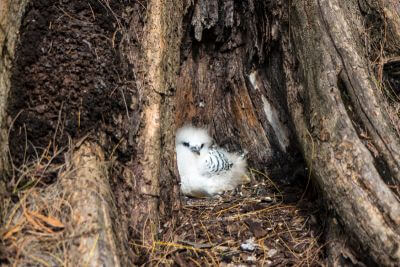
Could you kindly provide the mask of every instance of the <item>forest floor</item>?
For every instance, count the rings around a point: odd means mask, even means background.
[[[179,226],[172,228],[168,225],[163,225],[162,229],[168,233],[159,232],[161,238],[153,242],[151,247],[145,246],[140,240],[128,239],[128,248],[141,259],[140,265],[155,266],[311,266],[325,266],[323,236],[324,225],[320,218],[323,210],[316,201],[304,198],[304,189],[287,185],[279,187],[262,174],[253,172],[255,178],[250,184],[242,186],[231,192],[209,199],[195,199],[182,197],[182,208],[179,220]],[[0,266],[27,266],[32,263],[38,266],[67,266],[72,256],[68,250],[72,242],[79,242],[80,236],[95,233],[81,233],[72,227],[71,222],[74,212],[68,202],[68,198],[59,182],[47,183],[41,182],[55,173],[72,173],[62,164],[46,163],[45,156],[30,165],[23,166],[24,174],[21,179],[29,179],[29,183],[22,188],[10,188],[8,193],[3,193],[2,223],[0,233],[2,240],[0,244]],[[114,229],[119,232],[124,229]],[[124,220],[123,215],[119,219]]]
[[[131,108],[130,95],[135,93],[135,83],[129,68],[124,65],[117,51],[121,36],[117,29],[126,16],[122,3],[115,1],[112,8],[106,7],[102,1],[92,0],[83,2],[68,0],[57,1],[37,0],[30,3],[22,24],[20,44],[17,52],[9,110],[12,127],[10,131],[10,150],[13,161],[13,172],[5,185],[7,192],[0,192],[2,201],[0,237],[0,266],[68,266],[68,242],[76,242],[79,238],[72,229],[68,229],[71,214],[58,182],[58,175],[65,170],[66,154],[70,148],[71,140],[78,140],[83,137],[100,142],[110,161],[113,156],[114,168],[110,173],[111,187],[125,188],[118,177],[122,168],[135,152],[134,144],[129,144],[129,113]],[[211,199],[194,199],[182,198],[182,208],[179,228],[170,230],[171,236],[154,242],[152,247],[145,247],[148,257],[144,264],[157,265],[203,266],[207,265],[308,266],[324,265],[323,222],[318,221],[323,210],[319,203],[304,196],[305,188],[286,185],[276,185],[265,175],[253,170],[253,182],[233,192]],[[127,207],[129,203],[118,203],[124,199],[122,190],[114,190],[117,207]],[[128,247],[135,251],[144,246],[131,239]],[[119,220],[125,221],[130,219],[120,213]],[[124,210],[123,214],[129,214],[129,210]],[[123,232],[128,229],[116,229]]]
[[[151,256],[153,264],[159,263],[168,264],[176,263],[182,266],[314,266],[324,266],[323,254],[324,247],[321,243],[321,234],[323,230],[323,224],[317,220],[321,213],[321,207],[305,198],[303,194],[304,190],[297,187],[285,186],[280,188],[262,174],[253,172],[255,178],[251,184],[245,185],[232,192],[210,199],[198,199],[184,198],[181,222],[180,226],[172,231],[174,242],[156,242],[156,246]]]

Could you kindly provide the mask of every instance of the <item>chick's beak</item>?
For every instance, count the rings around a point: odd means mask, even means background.
[[[198,154],[196,155],[200,155],[200,147],[196,146],[192,146],[191,148],[190,146],[190,149],[192,152]]]

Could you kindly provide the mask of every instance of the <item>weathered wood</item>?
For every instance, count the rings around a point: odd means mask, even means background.
[[[92,143],[84,143],[77,151],[73,153],[70,165],[64,173],[60,175],[61,183],[72,211],[71,226],[75,231],[76,236],[80,236],[77,242],[73,242],[67,254],[69,257],[68,264],[78,266],[125,266],[121,262],[120,256],[126,257],[123,248],[114,235],[115,217],[116,212],[113,198],[108,180],[107,164],[105,161],[104,154],[100,147]]]
[[[326,1],[320,1],[319,6],[324,23],[325,28],[339,57],[343,67],[341,78],[345,85],[353,106],[363,126],[365,127],[373,142],[381,154],[389,169],[384,171],[389,171],[394,180],[400,183],[400,141],[396,135],[384,109],[383,105],[379,105],[383,102],[382,96],[377,84],[374,79],[374,74],[369,72],[367,59],[359,52],[361,45],[345,17],[344,12],[336,11],[335,8],[340,6],[338,3]]]
[[[128,43],[126,49],[130,62],[134,66],[138,87],[138,94],[140,115],[141,121],[136,122],[142,126],[135,137],[138,153],[133,158],[132,164],[125,171],[125,179],[134,185],[132,219],[130,227],[134,229],[136,241],[149,247],[156,240],[159,233],[161,223],[166,226],[165,221],[173,224],[177,216],[172,216],[179,208],[179,193],[174,156],[174,139],[175,133],[173,92],[176,88],[175,83],[180,60],[181,25],[184,11],[184,3],[180,1],[162,1],[154,0],[149,2],[146,9],[147,15],[142,32],[137,33],[138,17],[132,21],[129,31],[135,34],[137,43]]]
[[[290,152],[296,144],[292,134],[290,122],[285,107],[284,94],[278,77],[270,78],[271,74],[279,73],[279,63],[280,57],[278,53],[268,54],[277,35],[276,29],[277,19],[269,20],[275,4],[251,0],[238,2],[234,1],[211,1],[203,0],[195,2],[189,9],[182,49],[182,62],[177,83],[176,98],[176,121],[178,126],[188,122],[201,126],[206,126],[217,143],[231,150],[244,150],[248,151],[249,166],[269,174],[275,179],[287,177],[292,160]]]
[[[332,217],[328,217],[324,222],[326,226],[325,235],[325,239],[330,241],[326,245],[327,258],[330,266],[334,267],[347,266],[356,266],[363,267],[368,266],[358,259],[357,256],[358,253],[350,248],[349,248],[348,244],[350,239],[343,229],[339,224],[336,219]],[[365,257],[363,260],[365,261]]]
[[[359,46],[351,37],[353,28],[348,24],[356,22],[356,18],[352,16],[337,1],[311,0],[306,3],[294,3],[291,7],[290,28],[293,39],[286,33],[281,47],[285,48],[285,68],[287,84],[289,109],[292,115],[305,158],[313,170],[317,182],[335,211],[339,222],[344,226],[346,230],[368,253],[373,260],[385,265],[398,265],[400,261],[400,203],[396,196],[383,181],[375,163],[373,155],[361,141],[346,109],[344,98],[341,92],[339,74],[342,69],[350,72],[353,89],[358,83],[363,85],[351,98],[351,102],[361,114],[357,114],[363,123],[367,119],[375,130],[380,125],[388,127],[381,113],[376,95],[370,95],[370,100],[363,96],[375,88],[367,74],[367,64],[358,53]],[[398,153],[386,147],[391,146],[396,147],[398,140],[387,138],[374,140],[375,144],[382,141],[387,151]],[[378,133],[377,138],[385,137],[391,133]],[[395,167],[397,163],[391,166],[391,171],[397,176]],[[300,67],[296,68],[296,59]],[[380,122],[374,121],[380,117]],[[369,116],[375,117],[369,120]],[[376,137],[371,133],[372,138]],[[364,90],[363,94],[359,90]]]
[[[6,120],[6,114],[7,102],[10,88],[11,70],[15,54],[16,41],[18,40],[18,33],[23,13],[28,0],[2,0],[0,3],[0,80],[0,174],[9,169],[8,152],[8,126]]]

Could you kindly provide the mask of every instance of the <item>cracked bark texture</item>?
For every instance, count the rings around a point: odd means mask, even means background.
[[[138,149],[137,155],[133,155],[131,163],[124,169],[124,179],[132,188],[128,210],[133,210],[128,228],[133,229],[132,237],[134,241],[145,246],[152,246],[161,234],[168,235],[170,230],[176,225],[180,206],[178,182],[176,172],[174,148],[174,142],[175,130],[173,93],[176,87],[176,75],[178,71],[180,57],[179,50],[181,38],[181,26],[185,5],[183,1],[165,1],[153,0],[148,2],[145,9],[146,17],[140,14],[141,5],[137,4],[138,9],[132,15],[132,21],[127,33],[127,40],[124,52],[133,67],[136,78],[138,93],[132,101],[136,106],[136,112],[132,117],[132,144],[136,145]],[[134,261],[138,263],[146,261],[145,256],[148,250],[136,251]],[[172,18],[169,14],[175,14]]]
[[[285,69],[289,108],[304,155],[329,205],[335,212],[337,219],[351,238],[352,244],[360,245],[362,251],[367,252],[367,260],[388,266],[398,265],[400,261],[400,206],[398,192],[387,185],[399,183],[399,140],[383,107],[384,99],[378,87],[360,39],[363,27],[361,14],[357,1],[342,2],[321,0],[315,1],[310,0],[303,3],[296,2],[288,5],[290,12],[289,26],[292,37],[286,32],[281,44],[285,48]],[[379,152],[377,156],[368,147],[359,131],[360,126],[367,131],[368,137]],[[346,258],[344,254],[337,256],[332,262],[338,265],[338,257]]]
[[[188,10],[184,18],[184,36],[181,48],[181,63],[176,92],[176,122],[178,127],[188,122],[207,128],[218,144],[234,151],[249,151],[248,158],[250,167],[266,173],[275,179],[287,180],[295,159],[293,152],[296,142],[286,107],[284,85],[282,81],[281,57],[277,40],[279,36],[278,27],[280,14],[278,1],[211,1],[201,0],[195,2]]]
[[[129,199],[134,211],[128,227],[133,230],[133,238],[141,244],[150,247],[161,235],[166,240],[174,235],[171,231],[178,222],[180,209],[178,177],[175,160],[174,141],[176,129],[186,122],[208,127],[218,144],[234,150],[248,150],[252,167],[285,178],[290,171],[288,162],[294,160],[290,152],[294,151],[296,141],[290,134],[290,123],[285,107],[283,82],[276,80],[269,81],[270,74],[267,70],[276,73],[283,73],[279,68],[281,58],[278,53],[271,53],[266,70],[267,59],[265,53],[276,48],[268,48],[267,42],[277,44],[277,14],[273,21],[269,21],[263,10],[269,7],[266,3],[254,1],[239,3],[232,1],[199,1],[195,3],[178,1],[154,1],[147,4],[145,17],[140,15],[139,7],[132,17],[127,44],[124,51],[133,67],[139,92],[132,102],[137,104],[137,112],[133,117],[133,134],[132,141],[140,149],[124,172],[124,179],[132,189]],[[136,252],[135,262],[139,263],[145,261],[146,250]],[[259,31],[257,23],[262,23],[265,28]]]
[[[15,54],[16,41],[18,40],[18,31],[25,8],[27,0],[19,0],[17,1],[5,0],[0,2],[0,81],[0,173],[3,173],[9,170],[8,151],[8,125],[6,121],[6,109],[11,83],[10,81],[12,64]]]
[[[68,164],[67,171],[60,175],[61,182],[63,190],[68,197],[67,201],[73,211],[71,221],[71,226],[76,232],[76,236],[84,233],[69,249],[69,254],[68,262],[73,265],[98,266],[122,266],[126,265],[126,253],[121,245],[121,240],[116,239],[115,230],[115,226],[116,222],[111,218],[115,217],[116,211],[115,204],[109,183],[108,168],[103,152],[99,145],[88,142],[82,145],[74,151]]]

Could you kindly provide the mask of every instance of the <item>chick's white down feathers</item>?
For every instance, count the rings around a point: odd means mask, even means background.
[[[203,197],[212,196],[235,188],[239,185],[249,182],[249,178],[246,173],[247,162],[244,157],[235,153],[230,153],[224,149],[217,147],[213,145],[213,140],[205,129],[201,128],[197,128],[190,125],[186,125],[177,130],[176,141],[176,148],[178,169],[181,180],[181,190],[183,194],[195,197]]]

